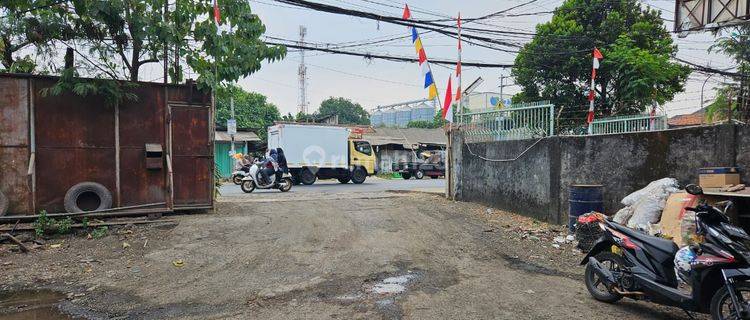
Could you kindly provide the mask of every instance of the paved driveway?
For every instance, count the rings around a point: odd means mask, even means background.
[[[342,184],[335,180],[319,180],[314,184],[309,186],[301,185],[294,186],[290,192],[290,195],[303,193],[307,194],[314,193],[345,193],[352,192],[363,193],[389,191],[410,191],[433,192],[444,192],[446,179],[424,179],[420,180],[412,179],[409,180],[397,179],[388,180],[375,177],[368,177],[364,184],[358,185],[352,183]],[[223,185],[220,191],[222,196],[235,196],[244,195],[240,187],[231,183]],[[281,193],[277,190],[256,190],[252,194],[273,193]]]

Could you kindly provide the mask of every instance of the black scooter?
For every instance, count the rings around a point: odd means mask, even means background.
[[[732,204],[727,201],[723,210],[705,204],[685,209],[696,213],[696,231],[706,239],[702,244],[692,247],[698,258],[691,264],[692,270],[687,280],[692,287],[692,292],[687,294],[678,289],[678,279],[674,267],[674,258],[678,248],[674,242],[635,231],[606,219],[600,219],[599,224],[604,233],[580,264],[586,265],[585,283],[590,294],[599,301],[613,303],[624,297],[647,300],[660,304],[682,308],[686,312],[710,313],[713,319],[750,319],[750,260],[750,236],[742,229],[730,224],[725,212]],[[688,193],[698,195],[704,192],[699,186],[690,185],[686,187]]]

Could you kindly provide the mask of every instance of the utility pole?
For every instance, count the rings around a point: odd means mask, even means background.
[[[504,88],[513,86],[513,84],[511,83],[506,83],[505,79],[513,78],[510,76],[506,76],[502,74],[501,74],[499,80],[500,78],[500,87],[499,85],[500,91],[500,99],[503,101],[505,101],[504,94]]]
[[[306,73],[307,69],[305,63],[305,50],[301,49],[300,52],[300,63],[298,72],[299,80],[299,112],[306,116],[308,109],[307,111],[308,104],[306,94],[306,82],[307,78]],[[305,26],[299,25],[299,37],[300,35],[299,44],[301,46],[305,46],[304,40],[307,30]]]
[[[168,83],[168,68],[169,64],[168,47],[168,41],[165,40],[163,51],[163,66],[164,64],[163,71],[164,75],[163,83],[166,84]],[[168,9],[169,1],[165,1],[164,3],[163,14],[164,23],[166,24],[168,23],[169,13]]]
[[[235,113],[234,102],[232,93],[231,95],[230,93],[230,109],[231,119],[235,121],[236,124]],[[230,132],[231,144],[231,153],[235,155],[235,134],[232,132]]]
[[[504,99],[503,93],[505,85],[504,84],[504,79],[507,77],[502,74],[501,73],[500,80],[500,87],[499,85],[500,91],[500,96],[501,100],[505,100]]]

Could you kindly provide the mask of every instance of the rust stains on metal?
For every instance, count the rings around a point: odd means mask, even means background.
[[[8,197],[10,203],[8,209],[10,213],[25,212],[31,210],[31,194],[30,179],[27,173],[30,154],[29,145],[28,80],[20,78],[0,78],[0,191]]]
[[[210,94],[188,85],[167,85],[151,83],[138,83],[133,91],[139,99],[116,106],[118,112],[101,97],[90,96],[83,98],[71,93],[54,96],[43,96],[39,91],[54,84],[58,79],[51,77],[0,74],[0,191],[13,190],[5,193],[11,201],[11,214],[28,214],[35,203],[37,210],[64,211],[63,200],[69,187],[84,181],[98,182],[106,187],[120,205],[127,206],[158,202],[170,203],[168,167],[173,169],[175,188],[175,205],[212,207],[213,159]],[[32,194],[28,175],[30,118],[34,118],[36,154],[36,194]],[[172,165],[154,166],[152,157],[150,168],[146,166],[146,144],[162,146],[164,162],[172,158]],[[120,198],[117,197],[117,172],[119,174]],[[119,171],[115,161],[119,153]]]

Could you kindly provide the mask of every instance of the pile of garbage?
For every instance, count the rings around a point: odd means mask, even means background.
[[[626,206],[614,215],[613,220],[632,229],[643,231],[652,234],[659,233],[655,226],[661,219],[662,212],[670,195],[679,191],[679,185],[677,180],[673,178],[663,178],[652,182],[644,188],[634,192],[622,199],[621,203]]]

